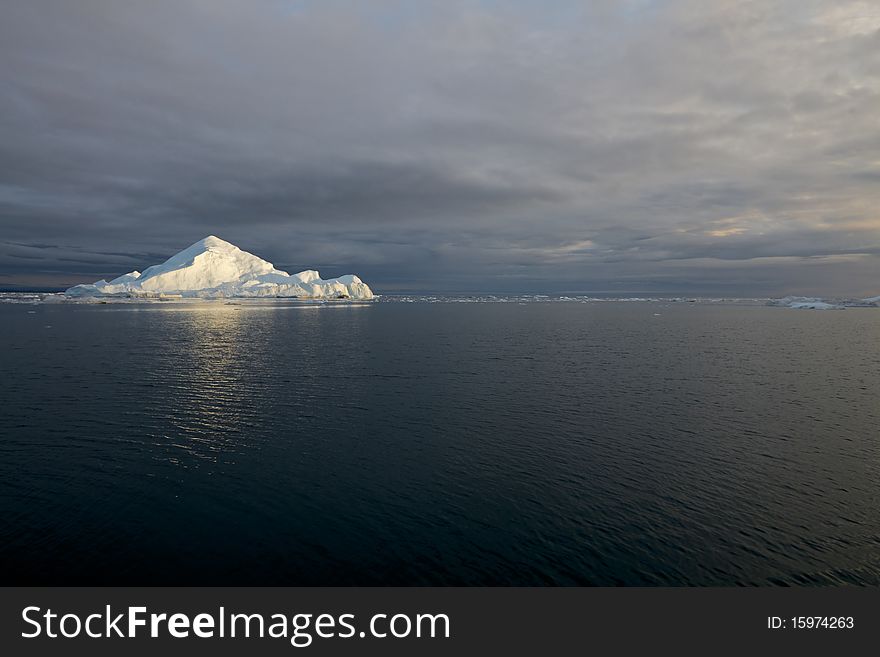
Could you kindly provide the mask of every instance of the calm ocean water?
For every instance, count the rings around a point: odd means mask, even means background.
[[[683,585],[880,583],[880,310],[820,312],[749,306],[658,303],[381,303],[356,306],[287,304],[0,305],[0,556],[5,584],[518,584]]]

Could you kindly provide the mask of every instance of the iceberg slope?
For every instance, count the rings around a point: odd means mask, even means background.
[[[323,281],[316,270],[308,270],[292,275],[275,268],[273,264],[245,251],[215,236],[208,236],[176,254],[161,264],[149,267],[141,273],[136,271],[123,275],[109,282],[102,280],[92,284],[78,285],[68,289],[65,294],[69,296],[116,296],[149,297],[165,295],[178,295],[186,297],[291,297],[372,299],[372,290],[355,275],[347,275]]]

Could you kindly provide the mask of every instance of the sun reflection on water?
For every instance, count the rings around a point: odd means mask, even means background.
[[[241,351],[251,347],[246,342],[245,321],[240,310],[234,307],[217,304],[197,304],[181,313],[172,351],[175,362],[166,364],[175,389],[167,417],[168,422],[175,430],[174,435],[168,436],[171,445],[193,457],[213,461],[240,443],[248,390],[243,384]],[[172,454],[170,458],[180,457]]]
[[[337,331],[347,331],[354,345],[358,339],[358,317],[366,306],[357,304],[205,303],[146,308],[142,310],[159,310],[167,333],[155,351],[156,367],[144,374],[169,389],[165,407],[152,409],[161,429],[155,437],[160,451],[155,458],[184,468],[199,467],[208,463],[233,463],[242,452],[260,448],[261,428],[268,421],[276,427],[280,420],[294,432],[301,419],[319,416],[333,400],[315,396],[312,384],[327,373],[322,371],[328,347],[325,337]],[[295,353],[294,366],[280,367],[278,349]],[[348,310],[343,328],[338,321],[339,314],[327,311],[335,308]],[[340,358],[351,358],[352,354],[340,354]],[[339,344],[338,335],[331,342]]]

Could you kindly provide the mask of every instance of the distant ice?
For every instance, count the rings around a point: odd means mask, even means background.
[[[590,295],[538,295],[534,294],[484,295],[419,295],[413,294],[391,295],[373,295],[361,299],[384,303],[455,304],[604,304],[613,303],[692,306],[699,305],[772,306],[789,308],[825,310],[855,307],[880,307],[880,298],[827,300],[816,297],[787,297],[779,299],[720,297],[703,298],[695,297],[601,297]],[[226,298],[226,295],[200,290],[194,295],[156,293],[87,295],[78,296],[61,293],[0,293],[0,303],[38,304],[42,303],[123,304],[162,301],[160,302],[194,303]],[[238,300],[226,302],[237,304],[263,304],[279,301],[325,304],[336,301],[338,297],[302,296],[298,298],[272,294],[245,294],[235,295]],[[334,279],[345,285],[354,284],[361,279],[353,276]],[[309,271],[306,277],[319,284],[331,281],[321,281],[316,272]],[[357,297],[342,297],[352,301]],[[117,285],[113,280],[106,285]],[[654,316],[660,316],[660,312],[653,312]]]
[[[849,298],[835,299],[826,299],[815,297],[787,296],[783,298],[770,300],[767,305],[776,306],[780,306],[797,309],[828,310],[838,310],[855,307],[876,307],[880,301],[880,297],[876,297],[864,299],[853,299]]]

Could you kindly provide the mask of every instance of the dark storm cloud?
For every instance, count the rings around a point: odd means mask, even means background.
[[[660,290],[750,293],[805,292],[875,293],[880,277],[878,200],[880,168],[880,16],[868,2],[639,0],[612,2],[344,2],[195,0],[140,2],[25,0],[3,3],[0,38],[0,284],[66,284],[142,268],[213,232],[284,267],[359,273],[378,288],[481,290]]]
[[[332,166],[289,171],[267,170],[260,173],[229,171],[198,182],[188,181],[185,186],[146,190],[142,202],[152,198],[209,228],[235,226],[242,222],[242,210],[246,207],[252,225],[305,223],[318,216],[322,223],[358,224],[363,222],[400,223],[467,213],[500,210],[523,204],[535,205],[559,199],[559,194],[526,181],[508,180],[472,180],[455,172],[420,163],[350,162]]]

